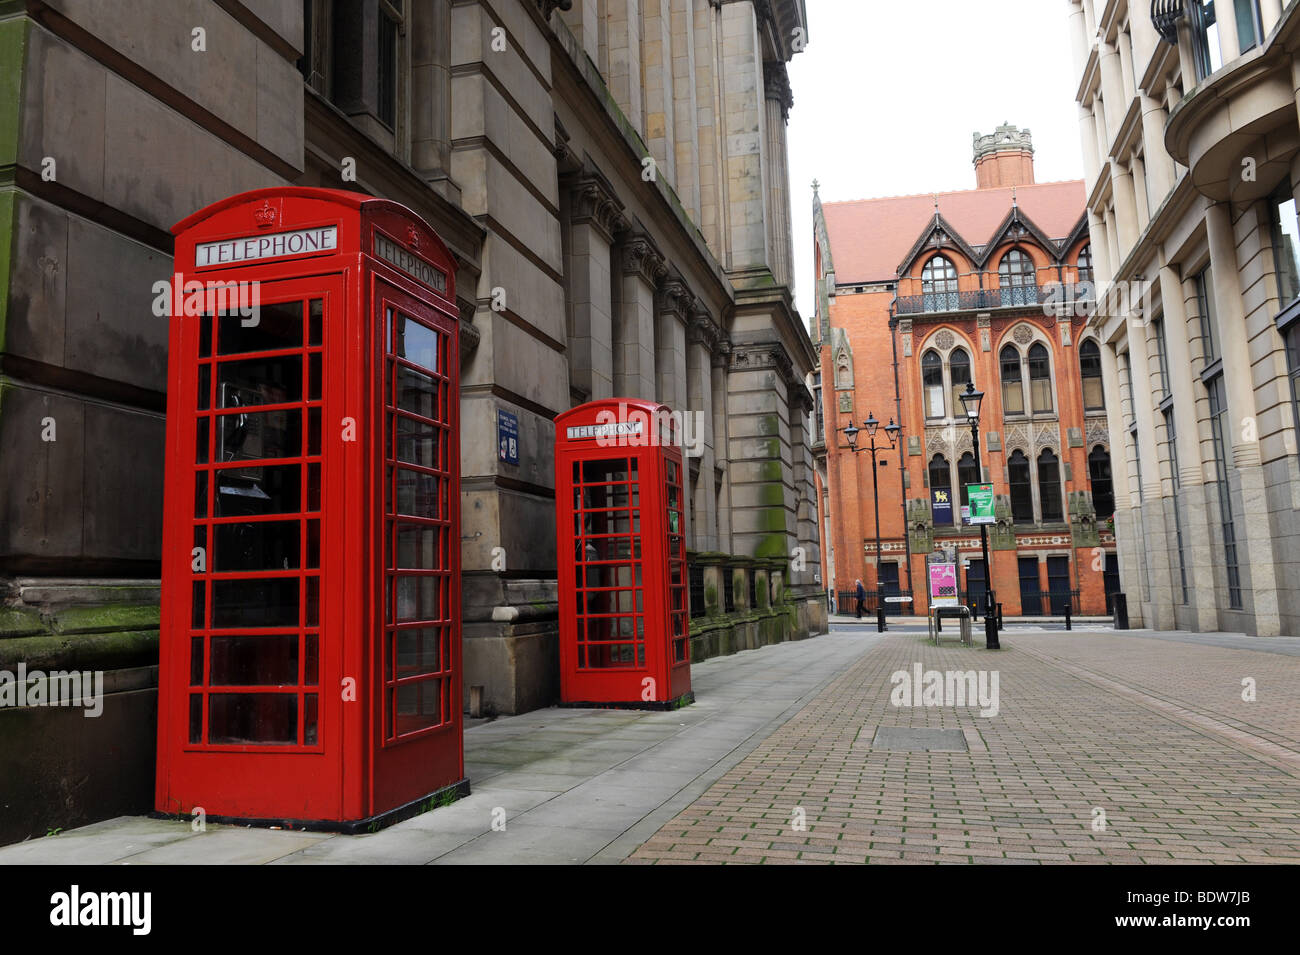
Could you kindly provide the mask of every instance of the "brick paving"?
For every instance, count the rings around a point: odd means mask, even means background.
[[[914,632],[888,635],[632,854],[630,863],[1155,863],[1174,864],[1300,862],[1300,658],[1274,653],[1078,631],[1058,634],[1006,634],[1000,653],[948,644],[935,648]],[[890,674],[919,662],[928,670],[998,670],[1001,708],[996,716],[981,718],[974,707],[893,707]],[[969,752],[899,752],[872,748],[875,731],[880,726],[961,728],[970,744]],[[1242,701],[1242,678],[1255,679],[1256,701]],[[1094,828],[1095,812],[1104,812],[1105,829]],[[793,825],[801,809],[806,827]]]

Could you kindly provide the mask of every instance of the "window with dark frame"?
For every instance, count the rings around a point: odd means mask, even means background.
[[[1181,588],[1181,604],[1188,604],[1188,591],[1184,547],[1184,540],[1181,523],[1180,504],[1180,496],[1181,484],[1176,443],[1176,426],[1173,408],[1166,408],[1162,413],[1164,421],[1171,481],[1176,544]]]
[[[1285,180],[1270,198],[1271,232],[1280,308],[1285,308],[1300,295],[1300,223],[1297,219],[1297,206],[1289,180]]]
[[[1090,486],[1092,491],[1094,511],[1099,522],[1114,516],[1114,500],[1112,467],[1109,453],[1103,445],[1096,445],[1090,453],[1088,461]]]
[[[960,500],[962,506],[969,506],[968,490],[967,485],[972,484],[982,483],[980,470],[976,463],[972,452],[963,452],[958,462],[958,480],[960,488]]]
[[[1045,449],[1039,454],[1037,464],[1039,488],[1040,508],[1043,523],[1054,523],[1063,521],[1063,513],[1060,482],[1060,471],[1058,457],[1049,449]]]
[[[1300,435],[1300,321],[1292,323],[1284,332],[1284,339],[1289,372],[1289,378],[1293,415],[1293,426]]]
[[[1085,410],[1104,410],[1105,406],[1101,364],[1100,347],[1094,339],[1087,339],[1080,345],[1079,356],[1083,401]]]
[[[1223,54],[1220,44],[1220,37],[1216,13],[1216,0],[1189,0],[1189,14],[1195,70],[1198,82],[1209,76],[1223,65]]]
[[[922,373],[926,418],[943,418],[945,414],[944,387],[942,361],[936,351],[928,350],[922,358]]]
[[[1221,520],[1223,551],[1222,557],[1227,577],[1229,605],[1233,609],[1242,609],[1242,599],[1236,542],[1227,467],[1227,445],[1225,441],[1225,422],[1227,411],[1222,373],[1205,380],[1209,404],[1211,435]]]
[[[1153,336],[1157,357],[1158,384],[1159,394],[1162,398],[1170,394],[1170,380],[1168,368],[1165,332],[1163,318],[1157,318],[1152,321]]]
[[[1081,248],[1077,261],[1078,281],[1081,283],[1092,283],[1094,279],[1093,256],[1090,243]]]
[[[1196,290],[1201,331],[1202,346],[1206,365],[1211,364],[1219,358],[1216,333],[1217,319],[1215,310],[1213,276],[1208,266],[1194,276],[1194,283]]]
[[[970,358],[966,351],[960,348],[956,348],[949,354],[949,373],[952,396],[951,406],[955,413],[962,407],[960,395],[972,380]]]
[[[1000,351],[1000,373],[1002,389],[1003,411],[1004,415],[1022,415],[1025,411],[1021,356],[1018,350],[1012,345],[1008,344]]]
[[[1049,357],[1047,349],[1039,342],[1035,342],[1028,351],[1028,366],[1032,409],[1035,413],[1052,412],[1054,408]]]
[[[1008,460],[1008,478],[1013,518],[1016,523],[1034,524],[1035,520],[1033,501],[1030,463],[1024,452],[1018,449],[1013,451]]]

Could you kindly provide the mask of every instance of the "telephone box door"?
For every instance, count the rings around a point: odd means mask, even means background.
[[[169,462],[192,461],[189,467],[168,468],[167,512],[193,518],[170,523],[162,625],[164,673],[183,672],[170,661],[188,657],[188,681],[162,681],[159,711],[162,744],[171,751],[172,773],[159,778],[162,788],[182,769],[193,790],[223,793],[222,815],[328,818],[340,812],[340,695],[321,688],[339,686],[341,643],[329,621],[339,613],[338,594],[319,585],[337,571],[340,555],[321,545],[335,536],[337,508],[326,502],[340,484],[322,456],[323,412],[337,406],[339,369],[331,366],[324,335],[341,335],[345,311],[342,276],[263,283],[257,319],[205,315],[180,324],[180,367],[196,372],[172,377],[169,404],[179,447],[169,449]],[[189,812],[174,795],[160,789],[160,808]],[[262,753],[257,775],[242,771],[247,753]]]
[[[377,276],[373,294],[375,314],[373,347],[382,364],[376,377],[375,418],[382,428],[383,447],[374,459],[379,461],[376,529],[378,558],[374,568],[383,597],[372,632],[379,636],[372,673],[376,676],[374,733],[376,801],[389,806],[421,797],[430,791],[429,779],[462,778],[460,644],[454,627],[460,616],[459,567],[458,422],[457,321]]]

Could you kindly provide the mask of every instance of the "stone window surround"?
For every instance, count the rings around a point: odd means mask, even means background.
[[[1032,393],[1028,363],[1028,353],[1033,344],[1041,343],[1047,351],[1049,375],[1049,393],[1053,396],[1057,395],[1058,379],[1056,372],[1052,343],[1045,333],[1031,322],[1021,321],[1007,328],[996,345],[999,375],[999,388],[1001,384],[1001,354],[1008,345],[1019,353],[1021,365],[1022,406],[1028,410],[1020,414],[1003,412],[1003,418],[1017,421],[1026,420],[1048,420],[1057,418],[1057,403],[1054,398],[1051,409],[1037,411],[1033,410],[1031,401]],[[1020,328],[1028,328],[1031,336],[1021,344],[1014,335]]]
[[[975,346],[962,332],[949,326],[942,326],[933,331],[922,344],[919,350],[921,357],[920,368],[927,352],[934,352],[940,360],[943,377],[944,415],[931,417],[922,377],[922,408],[927,424],[943,423],[964,424],[965,416],[956,414],[956,409],[948,407],[952,400],[952,387],[950,358],[953,352],[961,348],[970,360],[970,375],[972,384],[978,389],[980,387],[976,377],[976,370],[974,357],[977,353]],[[945,347],[940,345],[937,340],[946,330],[953,338],[953,342]]]
[[[1039,448],[1036,453],[1030,448],[1018,445],[1007,448],[1006,455],[1009,491],[1009,463],[1013,454],[1018,451],[1024,455],[1028,461],[1030,473],[1030,491],[1034,517],[1034,527],[1068,525],[1068,510],[1066,506],[1066,488],[1064,474],[1064,460],[1060,449],[1050,444],[1046,444]],[[1045,451],[1051,451],[1057,461],[1058,473],[1057,481],[1060,497],[1062,517],[1060,521],[1044,522],[1042,515],[1040,481],[1038,466],[1038,457]]]

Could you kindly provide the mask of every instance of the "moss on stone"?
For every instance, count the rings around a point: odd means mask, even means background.
[[[52,632],[65,634],[82,633],[101,633],[113,631],[134,631],[158,628],[160,619],[159,607],[147,605],[103,605],[105,606],[67,608],[52,615],[50,628]]]

